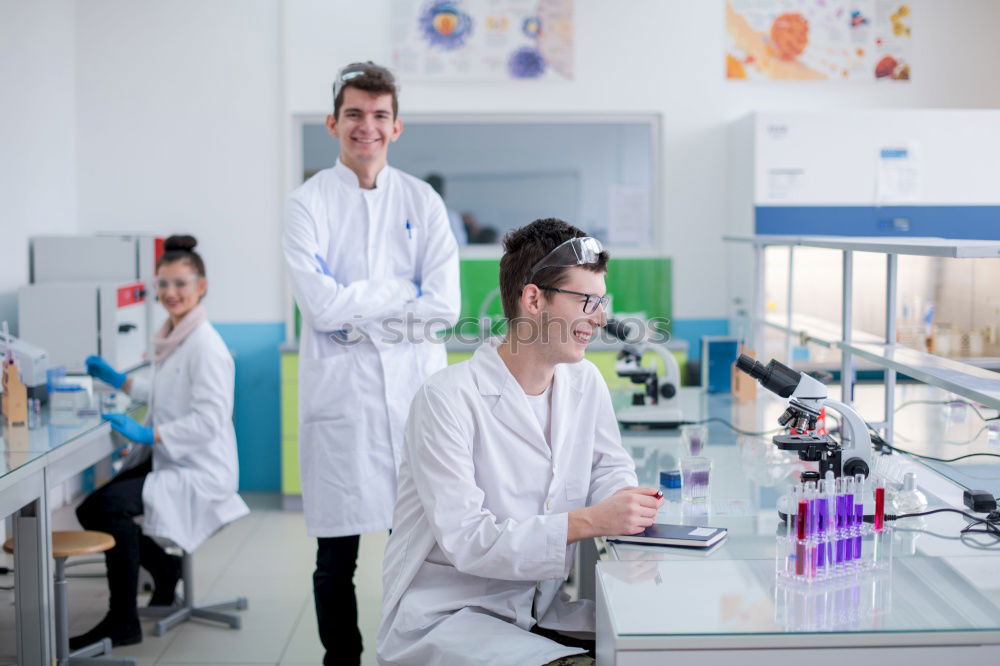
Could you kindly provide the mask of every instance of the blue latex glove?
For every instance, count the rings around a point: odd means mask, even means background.
[[[416,289],[416,294],[418,298],[421,297],[422,293],[421,284],[419,281],[414,280],[410,281],[412,282]]]
[[[154,431],[152,427],[143,426],[129,416],[122,414],[112,413],[110,414],[101,414],[102,418],[110,422],[112,429],[120,433],[128,439],[140,444],[149,445],[154,445]]]
[[[314,256],[318,262],[319,266],[317,272],[332,278],[333,276],[331,271],[328,265],[324,259],[317,252]]]
[[[85,360],[87,373],[92,376],[103,381],[119,390],[126,380],[126,375],[115,371],[104,359],[99,356],[90,355]]]

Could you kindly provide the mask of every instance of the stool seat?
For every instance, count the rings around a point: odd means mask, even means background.
[[[107,551],[115,546],[115,539],[109,534],[97,531],[73,530],[73,531],[52,531],[51,548],[55,566],[54,587],[54,601],[56,657],[52,662],[65,666],[136,666],[137,662],[132,658],[102,658],[97,655],[108,655],[112,650],[112,642],[108,637],[70,653],[68,632],[69,626],[67,596],[66,559],[72,556],[92,554]],[[13,537],[4,543],[3,548],[8,553],[13,553]]]
[[[115,541],[111,535],[103,532],[79,530],[72,531],[56,531],[52,533],[51,549],[53,558],[60,558],[104,552],[114,547]],[[13,537],[4,542],[3,549],[8,553],[13,553]]]

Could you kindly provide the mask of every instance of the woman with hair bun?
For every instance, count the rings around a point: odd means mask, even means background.
[[[69,640],[72,651],[109,637],[115,646],[138,643],[143,639],[136,606],[139,565],[151,573],[155,585],[150,606],[173,606],[176,585],[182,575],[180,558],[168,554],[153,538],[165,538],[190,553],[220,527],[250,512],[238,493],[238,466],[236,442],[232,419],[234,388],[234,362],[221,337],[208,321],[205,308],[201,303],[207,289],[206,268],[192,236],[171,236],[164,242],[164,253],[156,263],[156,294],[169,316],[153,338],[154,352],[151,377],[141,378],[118,373],[103,359],[93,355],[86,360],[88,373],[150,406],[144,425],[123,414],[103,414],[114,430],[138,444],[128,456],[120,474],[92,494],[76,509],[82,527],[112,534],[117,545],[105,553],[110,597],[108,614],[93,630]],[[141,529],[134,518],[143,516]]]

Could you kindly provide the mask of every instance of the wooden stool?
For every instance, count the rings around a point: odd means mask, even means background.
[[[54,589],[54,602],[57,663],[61,666],[65,664],[85,666],[91,664],[129,666],[136,666],[135,659],[123,659],[100,658],[96,655],[108,654],[112,648],[111,640],[107,638],[71,653],[69,651],[69,627],[67,597],[66,558],[73,556],[101,553],[114,547],[115,541],[111,535],[100,531],[57,531],[52,533],[51,550],[55,562]],[[4,542],[3,549],[9,553],[13,553],[13,538]]]

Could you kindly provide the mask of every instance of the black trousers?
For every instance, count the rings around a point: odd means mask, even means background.
[[[124,625],[138,621],[137,602],[138,573],[140,565],[156,579],[169,575],[177,567],[170,555],[157,543],[142,533],[134,518],[144,513],[142,490],[146,476],[152,471],[151,460],[116,476],[104,486],[93,493],[78,507],[76,513],[80,523],[85,529],[105,532],[114,537],[116,545],[105,553],[110,596],[109,613],[112,619]]]
[[[359,535],[339,537],[318,538],[316,568],[313,577],[314,598],[320,638],[325,651],[324,666],[360,664],[362,649],[362,639],[357,620],[357,605],[353,578],[355,572],[360,539]]]
[[[587,656],[595,657],[596,647],[596,641],[591,639],[582,639],[566,635],[554,630],[548,629],[535,625],[531,630],[532,633],[542,636],[560,644],[570,647],[585,649],[587,650]]]

